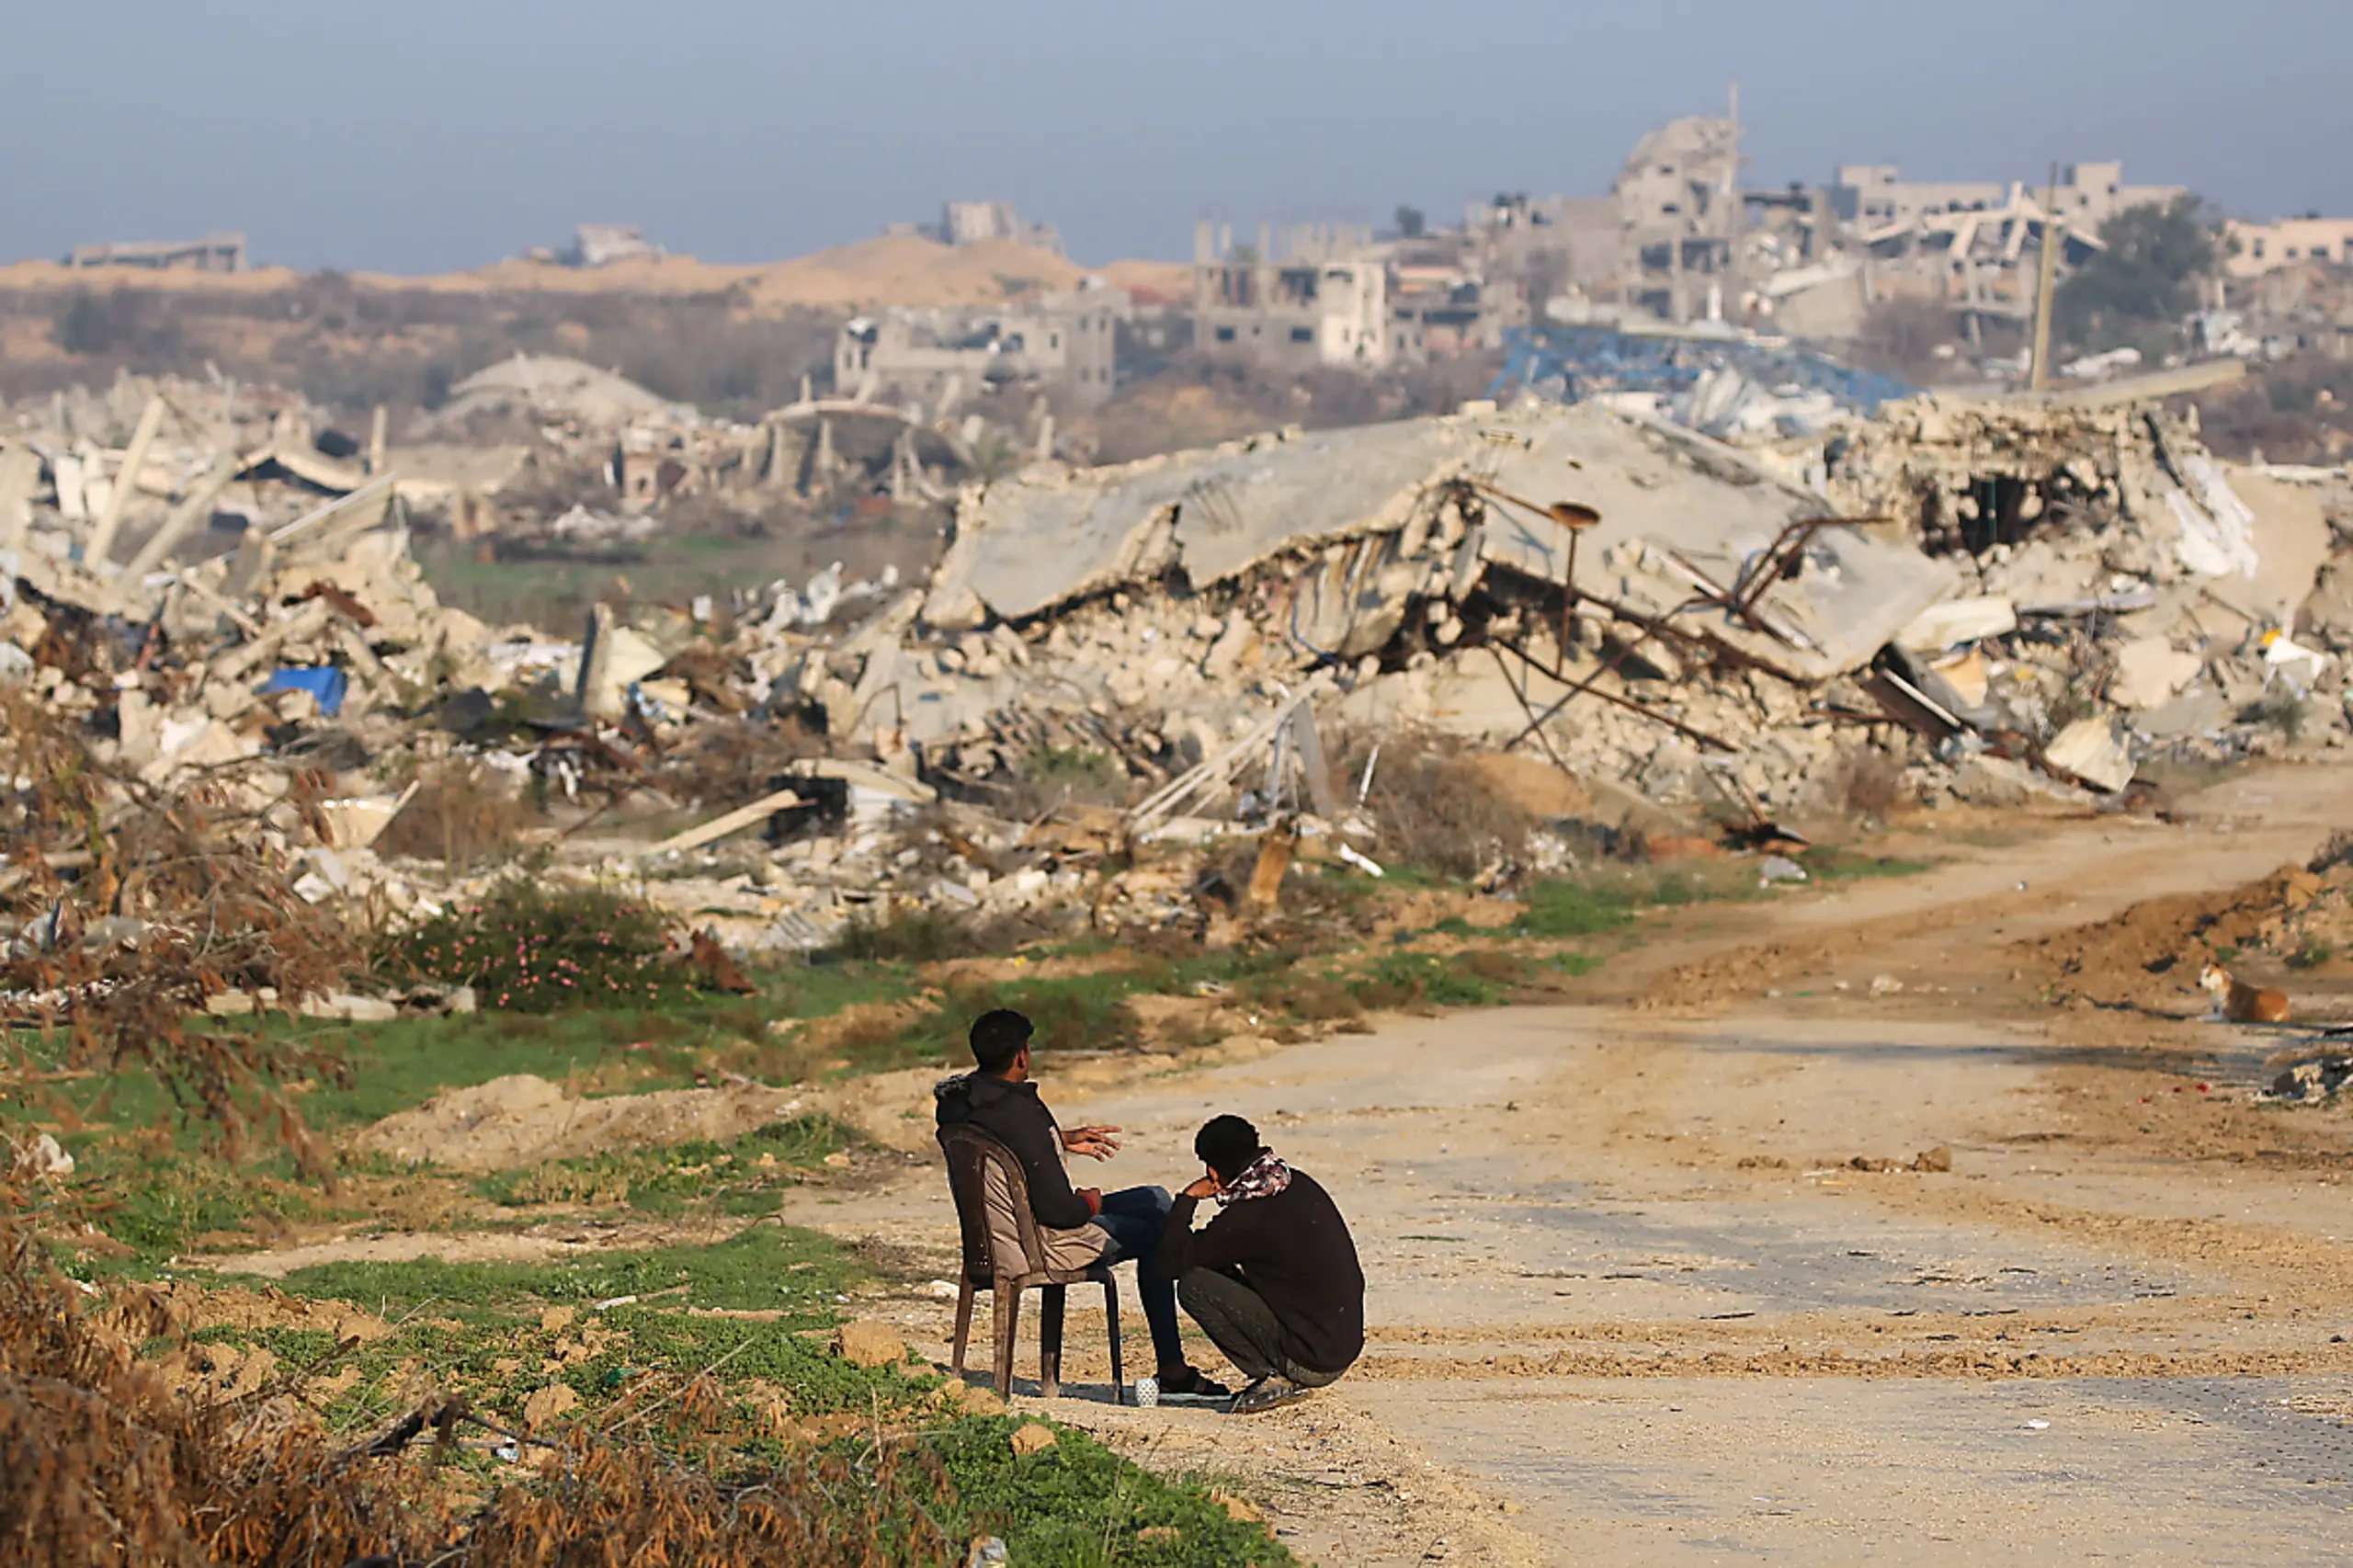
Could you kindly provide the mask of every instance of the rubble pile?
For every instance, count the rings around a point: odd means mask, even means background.
[[[376,854],[387,827],[451,769],[531,802],[557,878],[640,881],[655,900],[739,948],[815,949],[902,900],[967,914],[1125,925],[1200,917],[1199,843],[1233,832],[1379,869],[1358,778],[1336,778],[1324,751],[1338,734],[1433,731],[1574,774],[1603,825],[1688,836],[1704,812],[1747,833],[1819,804],[1868,745],[1924,801],[2115,798],[2151,756],[2341,749],[2353,593],[2332,535],[2333,475],[2225,468],[2204,453],[2194,425],[2113,386],[2070,399],[1905,399],[1800,447],[1734,447],[1642,412],[1540,403],[1310,434],[1293,430],[1100,470],[1040,463],[959,493],[949,548],[926,584],[814,578],[673,606],[597,607],[580,628],[491,627],[440,602],[408,549],[419,495],[381,432],[338,458],[298,406],[237,389],[125,383],[53,402],[40,430],[0,429],[0,676],[79,724],[91,757],[159,798],[193,781],[249,816],[270,850],[300,859],[301,894],[399,920],[479,887],[460,865]],[[446,434],[525,413],[554,448],[609,448],[627,515],[635,431],[666,430],[674,483],[770,483],[863,420],[892,428],[876,490],[949,479],[902,415],[802,401],[754,428],[714,427],[611,377],[538,361],[485,371],[438,415]],[[1094,757],[1119,783],[1097,805],[1051,790],[1046,760]],[[626,536],[627,524],[584,507],[545,520],[555,533]],[[252,492],[243,511],[218,510],[232,481]],[[112,533],[146,540],[118,562]]]
[[[1529,751],[1659,805],[1789,812],[1817,796],[1863,735],[1910,762],[1915,791],[2008,802],[2034,793],[2078,801],[2124,790],[2138,761],[2166,756],[2222,759],[2343,739],[2345,620],[2325,494],[2307,474],[2225,468],[2204,453],[2193,425],[2123,387],[2061,399],[1911,399],[1813,442],[1811,454],[1731,447],[1639,413],[1536,405],[1308,436],[1290,433],[1100,471],[1035,469],[974,494],[904,644],[880,656],[912,736],[962,777],[983,778],[1041,734],[1092,735],[1147,778],[1212,756],[1280,697],[1320,680],[1329,717],[1374,731],[1407,722]],[[854,684],[861,699],[883,688],[868,659]]]

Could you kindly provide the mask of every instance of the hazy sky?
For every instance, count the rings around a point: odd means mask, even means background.
[[[874,233],[889,219],[934,219],[945,196],[1001,197],[1060,226],[1077,260],[1188,256],[1197,219],[1385,222],[1401,202],[1447,221],[1495,189],[1598,194],[1643,130],[1681,113],[1716,109],[1737,79],[1754,183],[1823,180],[1835,162],[1897,162],[1916,177],[2040,177],[2052,160],[2123,158],[2128,179],[2189,184],[2241,216],[2353,211],[2353,25],[2345,0],[1646,0],[1608,6],[1484,0],[1154,5],[858,0],[824,6],[741,0],[74,0],[10,16],[0,120],[0,256],[55,256],[77,242],[244,229],[259,261],[406,271],[470,267],[567,238],[577,221],[636,222],[669,247],[722,262],[776,258]]]

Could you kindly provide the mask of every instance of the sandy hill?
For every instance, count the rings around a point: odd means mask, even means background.
[[[673,297],[734,290],[756,310],[850,309],[882,305],[937,306],[995,302],[1031,292],[1074,288],[1091,270],[1047,252],[1003,240],[957,247],[914,236],[880,236],[777,263],[734,266],[674,256],[584,270],[512,259],[467,272],[421,276],[363,273],[352,275],[358,287],[459,292],[529,291],[641,294]],[[51,262],[28,261],[0,267],[0,290],[39,290],[74,288],[264,292],[295,287],[303,276],[285,267],[265,267],[236,275],[149,271],[124,267],[76,271]],[[1182,264],[1129,260],[1098,270],[1111,287],[1131,290],[1147,301],[1182,299],[1189,293],[1189,269]]]

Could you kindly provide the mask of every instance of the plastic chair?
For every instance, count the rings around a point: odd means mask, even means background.
[[[1062,1343],[1068,1285],[1099,1282],[1104,1290],[1114,1403],[1124,1403],[1124,1383],[1117,1286],[1109,1266],[1099,1262],[1076,1270],[1051,1267],[1029,1201],[1025,1173],[1011,1150],[989,1134],[967,1125],[953,1125],[938,1131],[962,1237],[962,1270],[953,1346],[952,1372],[962,1378],[976,1292],[987,1290],[993,1295],[995,1391],[1001,1398],[1010,1398],[1020,1294],[1034,1288],[1042,1291],[1040,1335],[1041,1391],[1048,1399],[1059,1396]],[[987,1170],[992,1162],[1000,1169],[1008,1193],[1023,1256],[998,1258],[987,1211]]]

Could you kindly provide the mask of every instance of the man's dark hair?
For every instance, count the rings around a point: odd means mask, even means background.
[[[1230,1114],[1215,1117],[1201,1127],[1195,1139],[1195,1152],[1207,1166],[1230,1182],[1250,1165],[1263,1150],[1256,1129],[1244,1118]]]
[[[972,1022],[968,1040],[980,1071],[991,1074],[1003,1073],[1026,1046],[1033,1034],[1033,1025],[1026,1017],[1011,1009],[998,1008],[983,1013]]]

